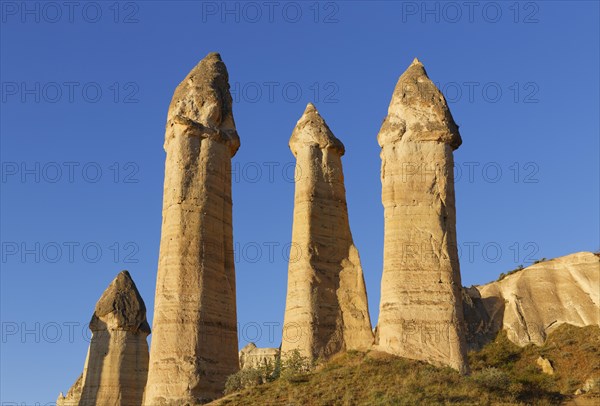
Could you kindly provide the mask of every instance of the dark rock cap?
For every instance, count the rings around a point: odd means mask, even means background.
[[[135,333],[141,333],[150,334],[150,328],[146,319],[146,308],[143,300],[139,292],[128,271],[122,271],[117,276],[110,284],[97,302],[94,313],[90,322],[90,329],[93,331],[112,330],[118,330],[129,331]]]

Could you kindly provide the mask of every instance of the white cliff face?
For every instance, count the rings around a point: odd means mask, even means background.
[[[428,77],[422,64],[416,59],[398,81],[384,122],[378,135],[382,162],[381,176],[385,223],[384,252],[384,266],[381,287],[380,313],[376,339],[380,350],[404,357],[423,360],[436,364],[450,366],[462,372],[468,372],[461,295],[461,282],[456,241],[456,222],[453,168],[453,152],[461,143],[461,138],[443,96]]]
[[[238,370],[238,354],[235,275],[233,251],[231,179],[231,159],[239,147],[239,138],[235,129],[227,70],[219,55],[214,53],[209,55],[194,68],[176,89],[169,109],[165,139],[166,160],[163,205],[163,217],[153,325],[153,333],[148,381],[144,404],[149,406],[194,404],[221,396],[227,377]]]
[[[487,319],[487,329],[494,333],[502,329],[506,330],[508,338],[516,344],[522,346],[532,343],[541,346],[549,333],[562,324],[569,324],[580,327],[592,325],[600,326],[600,257],[590,252],[581,252],[535,264],[510,275],[499,281],[476,287]]]
[[[290,148],[296,158],[296,177],[292,241],[292,245],[298,254],[289,259],[288,282],[282,351],[283,356],[290,351],[297,350],[309,359],[326,358],[340,351],[352,349],[368,349],[373,341],[363,274],[357,249],[354,245],[349,225],[341,158],[344,153],[344,146],[332,133],[313,105],[309,104],[294,130],[290,142]]]
[[[248,343],[239,353],[240,369],[257,368],[268,366],[274,367],[279,357],[280,352],[278,348],[259,348],[253,343]]]
[[[136,406],[141,405],[148,372],[148,353],[147,336],[151,333],[146,318],[146,307],[132,279],[127,271],[123,271],[112,282],[97,303],[90,325],[92,336],[83,372],[65,397],[59,396],[57,404],[63,406],[84,406],[103,405]]]

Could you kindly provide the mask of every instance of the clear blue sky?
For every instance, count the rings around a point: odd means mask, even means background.
[[[60,2],[1,2],[1,221],[1,401],[47,404],[69,388],[82,369],[88,343],[83,336],[97,299],[119,270],[129,269],[145,300],[151,323],[160,234],[164,160],[163,141],[166,111],[175,87],[201,58],[211,51],[219,51],[228,68],[235,101],[234,114],[242,145],[233,161],[234,237],[238,248],[236,261],[240,346],[254,339],[259,346],[279,346],[287,282],[286,244],[290,243],[294,185],[290,181],[294,159],[286,144],[307,102],[313,101],[337,137],[345,143],[347,153],[343,159],[351,227],[362,260],[373,323],[377,321],[382,260],[383,225],[379,148],[376,137],[397,79],[416,55],[424,64],[431,78],[445,91],[464,143],[456,153],[458,234],[464,286],[494,280],[500,273],[539,258],[599,249],[599,7],[596,1],[475,2],[469,7],[460,2],[320,2],[231,3],[178,1],[96,2],[67,6]]]

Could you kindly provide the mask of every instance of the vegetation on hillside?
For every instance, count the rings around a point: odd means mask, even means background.
[[[497,281],[501,281],[502,280],[508,276],[521,271],[525,269],[524,265],[519,265],[518,267],[506,273],[500,273],[499,278],[498,276]],[[532,265],[533,265],[548,261],[548,259],[544,257],[542,258],[534,261]]]
[[[499,278],[498,276],[497,281],[501,281],[502,280],[508,276],[523,270],[524,269],[523,265],[519,265],[518,267],[506,273],[500,273]]]
[[[312,366],[297,354],[293,357],[294,361],[282,365],[241,372],[235,375],[253,375],[258,378],[241,383],[233,376],[228,383],[228,391],[240,390],[213,403],[219,405],[302,405],[414,405],[418,404],[513,405],[552,405],[564,402],[590,377],[600,377],[600,329],[596,327],[579,328],[564,324],[550,334],[544,346],[538,347],[531,345],[521,348],[509,341],[503,332],[497,338],[479,351],[470,353],[469,357],[472,373],[468,376],[461,376],[450,368],[438,368],[422,362],[405,359],[378,352],[347,352],[319,365]],[[535,359],[541,356],[549,360],[556,371],[554,375],[543,374]],[[586,397],[600,396],[600,393],[588,393]]]

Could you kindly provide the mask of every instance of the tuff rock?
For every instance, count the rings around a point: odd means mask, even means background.
[[[343,143],[335,137],[314,106],[309,103],[293,131],[289,144],[290,148],[296,159],[296,177],[292,237],[293,257],[289,260],[288,281],[283,338],[281,350],[283,358],[291,351],[296,350],[309,359],[324,359],[343,350],[367,350],[372,344],[373,340],[363,273],[357,248],[354,244],[349,224],[341,157],[345,152]]]
[[[233,117],[227,70],[219,54],[211,53],[198,64],[176,88],[168,111],[164,146],[166,155],[161,237],[149,372],[144,404],[148,406],[196,404],[221,396],[228,376],[239,370],[238,353],[235,276],[233,250],[231,182],[231,160],[240,144]]]
[[[456,239],[456,220],[453,166],[453,151],[461,145],[461,137],[443,95],[429,78],[422,64],[416,59],[402,75],[395,88],[386,117],[378,135],[382,164],[381,168],[382,198],[384,209],[384,258],[379,319],[376,340],[378,349],[392,354],[440,365],[447,365],[463,373],[468,372],[462,305],[461,281]]]

